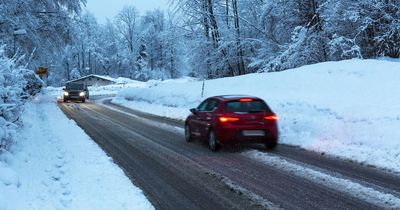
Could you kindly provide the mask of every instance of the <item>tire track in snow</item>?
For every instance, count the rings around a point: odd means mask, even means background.
[[[335,176],[329,175],[318,170],[316,170],[306,166],[305,164],[294,163],[294,161],[289,161],[283,158],[273,155],[266,153],[254,151],[242,153],[246,156],[261,162],[272,167],[274,167],[287,172],[322,185],[332,189],[338,190],[351,196],[359,198],[367,202],[372,203],[386,209],[400,209],[400,198],[388,193],[384,193],[370,187],[367,187],[363,185],[344,178],[340,178]]]

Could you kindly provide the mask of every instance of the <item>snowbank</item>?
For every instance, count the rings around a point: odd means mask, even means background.
[[[400,171],[400,99],[400,62],[396,60],[349,60],[337,62],[329,62],[306,66],[282,72],[253,74],[231,78],[227,78],[205,81],[205,97],[216,95],[235,94],[246,94],[253,95],[263,98],[280,117],[279,121],[281,136],[280,143],[295,145],[307,149],[325,153],[393,170]],[[202,81],[185,81],[177,82],[161,82],[154,85],[122,90],[113,100],[113,102],[144,111],[173,118],[184,119],[189,113],[189,109],[198,105],[201,100]]]
[[[119,78],[115,79],[116,83],[112,85],[104,86],[97,86],[89,87],[89,91],[90,95],[114,95],[116,94],[123,89],[130,88],[142,88],[147,86],[147,84],[143,82],[139,81],[132,80],[127,78]]]
[[[130,79],[128,78],[121,77],[112,80],[116,82],[114,83],[116,84],[105,86],[93,86],[89,87],[90,95],[94,96],[95,95],[99,96],[110,95],[115,95],[121,91],[122,90],[133,88],[150,88],[158,86],[160,84],[166,84],[185,83],[189,82],[198,81],[198,79],[191,77],[185,77],[180,79],[158,80],[151,80],[147,82],[144,82]],[[60,94],[62,94],[61,91]]]
[[[59,89],[53,89],[50,93],[48,88],[47,94],[37,97],[34,102],[26,105],[22,120],[25,128],[20,132],[21,138],[18,144],[14,148],[14,152],[0,155],[0,209],[135,209],[155,209],[145,197],[140,189],[134,186],[119,167],[100,149],[98,145],[87,136],[82,129],[78,127],[74,121],[68,119],[57,106],[55,102],[55,96],[59,93]]]

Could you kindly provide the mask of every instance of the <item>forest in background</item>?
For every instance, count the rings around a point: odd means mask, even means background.
[[[355,58],[375,58],[385,56],[396,58],[400,57],[400,1],[394,0],[213,0],[171,0],[169,11],[155,10],[141,14],[132,6],[125,6],[117,16],[103,24],[99,24],[93,15],[84,9],[85,0],[23,0],[9,1],[1,0],[0,5],[0,42],[5,55],[17,65],[30,69],[35,69],[40,66],[48,67],[50,72],[48,80],[49,85],[63,85],[66,81],[89,74],[98,74],[116,77],[122,76],[140,80],[177,78],[183,76],[191,76],[206,79],[240,75],[257,72],[274,72],[314,63]]]

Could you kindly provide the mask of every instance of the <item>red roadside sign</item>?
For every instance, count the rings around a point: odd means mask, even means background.
[[[36,74],[37,72],[37,74],[42,76],[43,75],[49,74],[48,73],[48,68],[44,67],[38,67]]]

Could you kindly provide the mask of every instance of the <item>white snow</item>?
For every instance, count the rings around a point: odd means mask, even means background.
[[[329,62],[306,66],[282,72],[251,74],[243,76],[205,81],[205,95],[201,99],[202,82],[191,79],[181,79],[176,82],[151,81],[137,88],[125,88],[114,98],[113,102],[135,109],[163,116],[184,120],[189,113],[189,109],[197,106],[204,98],[215,95],[240,94],[257,96],[264,99],[279,116],[280,136],[280,143],[294,145],[307,149],[388,169],[394,171],[400,172],[400,98],[400,62],[396,60],[351,60],[336,62]]]
[[[25,105],[25,111],[23,117],[24,128],[20,133],[18,144],[14,146],[12,153],[2,154],[0,160],[0,210],[37,209],[154,209],[141,190],[135,186],[131,182],[121,169],[99,147],[82,129],[78,127],[74,121],[68,119],[57,106],[55,98],[60,91],[59,89],[48,89],[45,94],[38,96],[33,103]]]
[[[140,88],[147,87],[148,84],[144,83],[144,82],[132,80],[125,78],[116,78],[118,79],[114,79],[114,80],[116,83],[112,85],[105,86],[89,87],[89,92],[91,96],[96,95],[113,95],[117,94],[120,90],[128,88]]]

